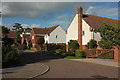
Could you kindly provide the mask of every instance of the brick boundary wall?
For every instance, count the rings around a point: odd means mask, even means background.
[[[120,46],[118,47],[114,46],[113,48],[114,52],[114,59],[120,59]]]

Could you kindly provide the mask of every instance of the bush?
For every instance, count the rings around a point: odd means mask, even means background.
[[[86,47],[89,49],[97,48],[97,41],[93,40],[91,40],[87,43]]]
[[[62,49],[65,53],[66,49],[65,45],[61,45],[51,44],[47,44],[47,50],[50,51],[55,51],[55,53],[57,49]]]
[[[112,43],[111,42],[106,40],[103,40],[98,42],[99,46],[103,49],[112,49]]]
[[[79,45],[76,40],[70,40],[69,44],[68,42],[69,47],[69,49],[68,47],[69,52],[74,53],[77,48],[78,50],[79,46]]]
[[[18,51],[19,50],[25,50],[26,48],[27,47],[23,44],[17,44]]]
[[[2,42],[3,40],[5,45],[10,45],[14,44],[14,40],[11,38],[4,37],[6,38],[2,38]]]
[[[63,50],[61,49],[57,49],[56,52],[56,54],[60,55],[61,53],[62,55]]]
[[[76,50],[75,55],[76,57],[80,57],[81,58],[85,57],[85,51],[83,50]]]
[[[9,52],[5,54],[3,52],[2,64],[3,62],[3,67],[6,67],[15,66],[19,64],[20,64],[20,58],[19,60],[20,57],[17,53],[16,51],[12,50],[13,51],[9,51]]]
[[[3,62],[2,66],[5,67],[15,66],[19,64],[20,64],[20,58],[19,60],[20,57],[18,53],[17,54],[16,50],[11,48],[11,46],[7,45],[2,45],[2,64]]]

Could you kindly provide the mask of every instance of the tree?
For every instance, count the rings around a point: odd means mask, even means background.
[[[2,27],[1,26],[2,30],[3,37],[7,37],[8,32],[9,34],[9,29],[7,27],[3,26]]]
[[[99,28],[98,29],[98,33],[99,31],[102,38],[101,40],[103,41],[98,43],[104,43],[106,41],[108,42],[106,43],[111,43],[111,46],[120,46],[120,27],[117,27],[113,25],[106,23],[105,23]],[[106,47],[104,48],[110,48],[108,47],[110,46]],[[102,44],[98,44],[100,45]],[[102,47],[103,46],[101,46],[101,47]]]
[[[42,49],[42,45],[43,45],[45,41],[44,42],[44,38],[39,38],[37,43],[39,44]]]
[[[91,40],[87,43],[86,47],[89,49],[97,48],[97,41],[93,40]]]
[[[104,49],[111,49],[112,47],[112,43],[110,41],[104,40],[102,40],[98,42],[99,46],[103,48]]]
[[[70,42],[68,42],[69,48],[68,49],[69,51],[74,53],[76,50],[77,49],[79,49],[79,45],[77,41],[75,40],[70,40]]]
[[[15,23],[13,27],[15,28],[13,30],[17,31],[15,32],[19,32],[23,31],[23,29],[21,25],[22,24],[16,23]]]
[[[17,42],[20,43],[21,43],[21,39],[22,39],[20,36],[20,35],[23,31],[24,30],[21,25],[22,24],[16,23],[15,23],[13,27],[15,28],[12,30],[15,30],[17,34]]]

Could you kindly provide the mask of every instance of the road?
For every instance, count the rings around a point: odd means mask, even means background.
[[[100,78],[110,79],[113,78],[118,78],[118,68],[114,67],[101,65],[97,64],[89,63],[79,61],[75,61],[61,58],[57,58],[48,56],[41,52],[37,53],[25,53],[22,58],[24,59],[22,59],[25,64],[39,62],[43,63],[49,66],[50,68],[50,70],[46,73],[40,76],[34,77],[37,78],[95,78],[93,79]]]

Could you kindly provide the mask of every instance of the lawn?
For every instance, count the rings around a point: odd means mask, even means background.
[[[64,58],[66,59],[80,59],[80,57],[71,56],[67,56],[67,57]]]

